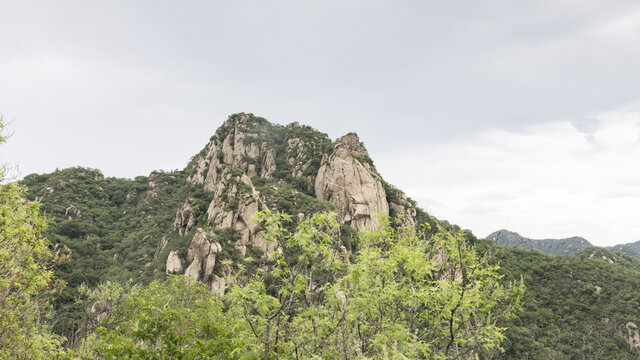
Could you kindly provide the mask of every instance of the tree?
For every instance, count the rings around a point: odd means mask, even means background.
[[[24,189],[14,183],[3,184],[4,172],[0,171],[0,358],[30,359],[49,358],[53,353],[57,353],[62,339],[50,333],[47,327],[40,321],[50,309],[49,300],[52,293],[59,284],[54,281],[51,266],[54,261],[61,260],[63,256],[54,254],[49,243],[42,235],[47,223],[39,211],[39,203],[26,201],[23,197]],[[4,125],[0,117],[0,143],[7,140],[3,133]]]
[[[235,284],[223,299],[185,277],[171,276],[166,282],[156,281],[145,287],[133,286],[128,291],[112,284],[104,284],[98,291],[90,311],[95,318],[106,317],[101,327],[77,348],[77,356],[88,359],[144,358],[149,359],[174,358],[179,359],[212,358],[267,359],[357,359],[392,358],[469,359],[493,351],[499,351],[505,328],[498,326],[498,321],[510,318],[519,309],[524,289],[522,281],[501,286],[497,266],[488,264],[464,238],[465,234],[408,227],[393,228],[389,218],[382,218],[380,230],[359,235],[357,241],[358,251],[352,255],[341,243],[341,227],[336,213],[317,213],[305,220],[293,232],[286,229],[291,217],[282,213],[265,211],[258,214],[266,241],[272,244],[273,252],[258,259],[246,257],[231,282]]]
[[[91,298],[93,302],[90,313],[99,320],[108,314],[95,334],[90,335],[76,347],[75,358],[88,359],[168,359],[229,358],[234,344],[230,334],[235,324],[229,324],[222,308],[222,299],[216,294],[209,291],[201,284],[196,283],[192,278],[180,276],[171,276],[165,281],[154,281],[146,286],[124,286],[109,282],[98,287]]]
[[[264,222],[266,240],[277,242],[280,251],[274,252],[274,265],[243,285],[236,286],[229,295],[230,311],[234,317],[245,321],[242,345],[247,353],[263,353],[262,358],[377,358],[383,356],[394,358],[424,358],[439,359],[472,358],[480,351],[499,350],[505,329],[496,325],[499,320],[508,319],[519,309],[524,290],[522,281],[505,286],[500,284],[497,266],[487,264],[464,239],[462,233],[453,234],[440,228],[433,236],[427,236],[427,229],[393,228],[388,218],[383,219],[380,230],[360,235],[358,240],[360,248],[352,261],[339,240],[339,223],[335,214],[317,214],[302,223],[292,234],[282,224],[290,219],[284,214],[265,212],[258,217]]]

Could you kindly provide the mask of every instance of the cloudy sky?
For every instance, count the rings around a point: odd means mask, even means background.
[[[14,164],[14,174],[40,173],[77,165],[101,169],[107,176],[134,177],[158,169],[182,169],[192,155],[198,152],[229,114],[248,111],[282,125],[294,121],[313,126],[334,138],[355,130],[367,146],[381,174],[434,215],[473,230],[479,237],[504,227],[533,238],[581,236],[600,246],[640,240],[640,68],[640,2],[619,0],[459,1],[303,1],[10,1],[0,0],[0,113],[15,135],[0,150],[0,161]]]

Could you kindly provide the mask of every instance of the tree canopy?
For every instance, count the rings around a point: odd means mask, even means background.
[[[519,308],[524,289],[522,282],[515,281],[506,286],[500,284],[497,266],[488,264],[461,236],[443,231],[428,237],[418,228],[391,228],[388,218],[380,230],[360,235],[358,254],[349,254],[341,244],[339,223],[335,213],[319,213],[306,220],[290,233],[285,226],[289,215],[266,211],[259,215],[266,239],[277,245],[274,253],[264,255],[270,258],[270,266],[261,268],[243,267],[234,275],[227,293],[223,298],[182,277],[171,276],[167,282],[155,281],[145,287],[113,290],[114,284],[103,285],[94,294],[92,309],[95,316],[95,304],[115,303],[99,329],[77,347],[78,356],[86,358],[166,358],[189,359],[201,356],[208,358],[270,359],[344,358],[424,358],[439,359],[472,358],[478,353],[499,351],[505,329],[496,322],[511,318]],[[259,259],[245,258],[245,264]]]

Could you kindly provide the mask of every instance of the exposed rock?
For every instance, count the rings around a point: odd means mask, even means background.
[[[158,245],[154,254],[154,260],[157,259],[158,255],[164,250],[168,243],[168,238],[165,236],[164,235],[161,241]]]
[[[388,215],[389,209],[385,193],[377,172],[371,163],[367,161],[369,155],[360,142],[356,134],[350,133],[338,140],[331,155],[324,158],[315,182],[315,192],[318,199],[331,202],[340,214],[344,223],[348,224],[355,230],[363,231],[376,229],[379,225],[378,217],[382,214]]]
[[[604,260],[606,260],[613,264],[614,263],[616,262],[610,258],[606,257],[608,256],[603,255],[602,258]]]
[[[102,323],[106,318],[108,316],[112,314],[115,303],[115,301],[111,298],[97,301],[91,306],[89,317],[88,315],[90,326],[96,327]]]
[[[183,270],[183,266],[177,250],[175,250],[170,252],[166,262],[166,274],[174,274],[181,273]]]
[[[390,208],[393,212],[394,216],[399,215],[400,217],[400,222],[402,226],[407,226],[407,227],[416,225],[416,218],[417,214],[416,209],[409,201],[404,193],[399,190],[394,200],[389,203]]]
[[[598,294],[600,294],[602,289],[601,287],[596,285],[595,287],[597,295]]]
[[[306,169],[310,166],[311,162],[311,158],[305,155],[304,143],[301,139],[297,138],[290,138],[287,142],[287,163],[292,166],[292,177],[302,177]]]
[[[191,227],[195,225],[195,217],[192,205],[195,201],[194,199],[190,198],[181,205],[179,207],[176,213],[176,217],[174,223],[174,229],[178,230],[180,236],[184,236],[190,229]]]
[[[273,174],[276,169],[276,164],[275,157],[276,153],[274,149],[270,149],[265,151],[265,156],[262,165],[261,176],[265,178],[272,178]]]
[[[220,295],[221,296],[223,296],[225,292],[226,281],[223,277],[219,277],[216,275],[214,275],[210,283],[210,291],[211,291]]]
[[[265,257],[269,260],[273,260],[275,256],[275,252],[282,253],[282,250],[277,243],[268,242],[265,238],[262,233],[258,233],[252,240],[252,245],[256,248],[262,251]]]
[[[640,334],[638,326],[633,322],[627,322],[626,326],[627,334],[626,338],[629,345],[631,349],[636,351],[640,351]]]
[[[236,246],[244,256],[246,249],[246,245],[251,244],[255,237],[256,224],[254,224],[253,220],[259,208],[260,198],[249,177],[243,174],[239,175],[233,173],[233,168],[227,167],[223,167],[220,173],[217,177],[218,181],[215,185],[214,200],[210,203],[207,213],[208,218],[211,224],[218,228],[234,228],[240,231],[241,235],[241,239],[237,242]]]
[[[187,253],[187,263],[191,263],[185,271],[185,275],[190,276],[199,281],[208,279],[213,273],[217,254],[221,252],[222,248],[220,244],[216,242],[211,242],[203,229],[198,228],[189,246]]]
[[[250,176],[257,176],[256,164],[261,164],[261,176],[269,178],[275,170],[275,150],[267,149],[261,138],[254,132],[259,131],[264,121],[246,114],[239,114],[229,118],[217,132],[208,144],[203,155],[199,156],[195,163],[195,172],[189,176],[188,181],[195,184],[203,184],[205,191],[213,191],[217,182],[218,168],[222,165],[229,165],[240,169]]]
[[[70,220],[74,218],[80,218],[81,216],[81,211],[78,209],[72,204],[70,204],[65,210],[65,217],[66,217]]]

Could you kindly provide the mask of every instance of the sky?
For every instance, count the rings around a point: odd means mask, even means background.
[[[640,241],[639,201],[640,197],[640,2],[613,0],[582,1],[568,0],[513,1],[509,0],[428,1],[392,0],[313,1],[307,0],[275,1],[0,1],[0,113],[14,135],[0,149],[0,162],[11,164],[13,178],[75,165],[101,169],[106,176],[133,177],[156,170],[182,169],[231,113],[250,112],[282,125],[298,120],[336,138],[351,131],[358,132],[383,178],[403,190],[429,213],[469,229],[481,237],[504,227],[534,239],[581,236],[600,246]]]

